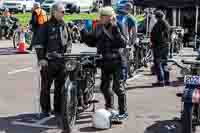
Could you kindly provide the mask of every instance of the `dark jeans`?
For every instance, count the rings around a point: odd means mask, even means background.
[[[155,69],[156,69],[157,80],[160,81],[168,82],[169,80],[169,71],[167,67],[167,62],[166,62],[168,58],[168,55],[169,49],[166,45],[166,47],[157,47],[153,48],[154,60]]]
[[[7,37],[9,28],[8,26],[0,26],[0,38],[4,37],[2,36]],[[4,29],[4,35],[2,32]]]
[[[65,70],[65,66],[64,63],[57,61],[49,61],[47,67],[42,68],[41,73],[41,80],[42,78],[41,85],[40,102],[41,107],[43,112],[47,113],[51,111],[50,96],[50,89],[53,82],[54,81],[55,88],[54,89],[54,110],[56,114],[60,114],[61,112],[61,90],[64,85],[65,81],[66,74]]]
[[[121,76],[121,65],[118,63],[112,62],[113,61],[109,62],[104,62],[103,66],[102,67],[102,80],[100,88],[104,96],[106,105],[105,103],[106,108],[113,108],[114,106],[114,96],[113,91],[115,92],[118,97],[118,101],[119,111],[120,114],[124,114],[127,110],[126,95],[125,89],[123,85],[122,85],[120,81],[121,79],[120,74]],[[111,91],[110,87],[111,83],[113,80],[112,89]]]
[[[35,30],[32,35],[31,42],[31,43],[29,47],[29,49],[32,49],[36,41],[36,37],[37,33]]]

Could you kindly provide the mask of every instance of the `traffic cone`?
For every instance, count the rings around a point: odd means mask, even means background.
[[[18,45],[18,49],[17,47],[18,53],[27,53],[26,48],[27,50],[27,48],[26,44],[22,41],[20,41]]]
[[[20,38],[18,44],[17,52],[23,54],[24,53],[28,53],[26,49],[27,49],[27,46],[25,40],[25,32],[21,32],[20,34]]]

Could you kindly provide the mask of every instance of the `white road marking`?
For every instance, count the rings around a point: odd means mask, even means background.
[[[47,117],[42,119],[35,123],[36,125],[40,125],[43,124],[53,118],[55,117],[53,116],[49,116],[51,117]]]
[[[25,72],[29,71],[33,69],[32,67],[27,67],[25,68],[13,70],[9,72],[8,71],[8,75],[17,74],[15,73]]]
[[[51,119],[55,117],[53,116],[49,116],[51,117],[47,117],[40,120],[34,123],[30,123],[17,121],[13,121],[12,124],[17,125],[27,126],[32,127],[45,128],[54,129],[58,127],[56,126],[54,126],[42,125]]]
[[[133,77],[128,79],[127,78],[127,82],[130,82],[141,77],[142,75],[143,74],[138,74]]]

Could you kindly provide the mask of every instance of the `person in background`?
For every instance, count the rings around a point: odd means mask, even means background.
[[[155,13],[155,14],[157,21],[152,30],[151,35],[151,40],[154,56],[155,62],[155,66],[157,78],[157,82],[152,85],[157,86],[161,86],[168,85],[170,84],[169,79],[170,75],[167,65],[168,55],[169,51],[170,33],[170,27],[168,23],[165,19],[164,17],[164,13],[160,10],[157,10]]]
[[[34,3],[32,10],[32,16],[30,22],[31,29],[33,33],[31,43],[28,49],[29,50],[31,51],[33,46],[34,46],[36,35],[38,31],[38,30],[47,20],[47,16],[45,11],[40,7],[40,3],[39,2],[35,2],[37,3]]]
[[[122,73],[124,73],[122,76],[125,81],[128,77],[132,77],[132,75],[131,71],[128,70],[131,70],[127,68],[132,64],[129,64],[130,60],[134,60],[134,44],[136,43],[137,33],[137,21],[133,15],[131,15],[131,12],[133,8],[133,5],[131,1],[129,0],[118,0],[117,3],[116,9],[117,17],[117,21],[123,34],[127,40],[128,42],[127,49],[123,49],[124,56],[126,59],[124,58],[124,67],[122,69]],[[125,77],[125,72],[126,72],[126,76]],[[129,54],[131,55],[126,55]]]

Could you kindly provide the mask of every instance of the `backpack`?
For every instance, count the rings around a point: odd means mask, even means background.
[[[47,22],[48,19],[46,13],[43,9],[36,9],[37,20],[37,24],[40,25],[45,24],[43,23]]]

